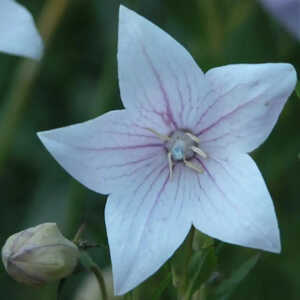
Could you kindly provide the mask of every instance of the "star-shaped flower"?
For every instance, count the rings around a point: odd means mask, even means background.
[[[258,147],[270,134],[287,99],[295,88],[296,74],[291,64],[255,64],[230,65],[213,69],[204,74],[187,51],[181,45],[155,25],[121,5],[119,21],[118,64],[121,96],[125,109],[110,112],[90,121],[62,128],[38,133],[41,141],[58,162],[75,178],[90,189],[103,194],[109,194],[105,210],[105,217],[113,269],[115,290],[117,294],[122,294],[133,288],[155,272],[174,252],[184,240],[192,225],[208,235],[226,242],[280,253],[280,237],[272,200],[257,166],[247,153]]]
[[[32,17],[28,11],[21,5],[17,3],[13,0],[0,0],[0,51],[11,54],[29,57],[35,59],[40,59],[42,54],[43,48],[43,44],[40,36],[36,28]]]
[[[261,0],[262,3],[270,13],[280,21],[290,32],[294,34],[294,36],[300,40],[300,0]]]

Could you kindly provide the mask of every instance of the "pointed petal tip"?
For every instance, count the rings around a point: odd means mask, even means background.
[[[281,245],[280,243],[277,247],[278,248],[273,249],[273,253],[280,254],[282,250]]]
[[[114,295],[117,296],[121,296],[125,294],[130,291],[129,289],[125,289],[121,287],[115,286],[114,287]]]
[[[49,151],[47,146],[50,141],[51,143],[51,135],[52,130],[44,130],[46,131],[42,131],[36,132],[36,134],[40,141],[46,148]],[[49,132],[50,134],[48,134]]]
[[[2,0],[3,4],[1,2],[0,21],[0,26],[6,28],[10,28],[10,30],[8,31],[1,32],[0,51],[9,54],[24,57],[39,61],[42,58],[44,45],[41,37],[36,26],[34,19],[28,10],[22,5],[14,1],[6,0],[7,1]]]
[[[288,78],[290,81],[291,86],[294,88],[296,86],[297,80],[297,74],[296,70],[292,64],[288,63],[277,63],[273,65],[277,66],[279,68],[278,72],[285,73]]]
[[[254,246],[254,248],[269,252],[277,254],[280,254],[282,250],[281,245],[281,243],[279,233],[279,229],[276,234],[276,237],[275,235],[273,240],[270,240],[270,239],[263,245],[257,245],[257,247]]]
[[[254,246],[253,247],[253,248],[277,254],[281,253],[281,245],[280,234],[278,226],[278,224],[276,230],[274,230],[272,234],[271,232],[270,235],[268,239],[261,243],[259,243],[256,245],[251,245],[250,247]]]
[[[34,59],[32,60],[40,61],[42,60],[44,52],[44,45],[42,40],[41,37],[36,48],[36,49],[37,50],[28,57]]]
[[[45,131],[38,131],[40,132],[36,132],[36,134],[40,140],[44,139],[44,135]]]
[[[112,267],[113,279],[113,287],[114,295],[117,296],[122,296],[130,291],[136,287],[136,285],[128,284],[128,277],[127,277],[123,280],[117,275],[119,275],[118,270],[114,269],[114,267]]]
[[[289,64],[287,64],[290,72],[292,74],[290,75],[294,83],[294,89],[297,83],[298,78],[296,69],[295,69],[293,65]]]
[[[44,43],[42,38],[36,28],[35,31],[34,37],[32,40],[32,44],[30,49],[27,49],[27,51],[23,53],[22,52],[18,53],[15,54],[19,55],[23,55],[23,56],[34,60],[38,62],[43,58],[44,50]]]
[[[122,19],[129,16],[130,15],[132,15],[136,13],[134,12],[125,6],[121,4],[119,8],[119,18]]]
[[[281,249],[281,244],[280,231],[278,226],[277,217],[276,219],[276,224],[273,225],[274,230],[272,231],[273,233],[271,234],[270,232],[270,237],[268,245],[265,249],[261,248],[264,250],[269,252],[278,254],[281,253],[282,247]]]
[[[130,9],[123,5],[120,5],[119,10],[119,26],[120,28],[121,23],[123,27],[130,32],[134,31],[136,28],[136,26],[140,24],[146,22],[144,21],[149,22],[149,21],[140,15],[136,12]]]
[[[284,68],[287,73],[291,73],[289,74],[294,77],[295,80],[297,80],[297,74],[296,70],[292,64],[288,63],[281,63],[280,65]]]

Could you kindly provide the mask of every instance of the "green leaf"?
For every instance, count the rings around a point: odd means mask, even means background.
[[[299,99],[300,97],[300,81],[298,81],[298,82],[295,89],[296,94],[298,97]]]
[[[192,247],[194,232],[194,228],[192,228],[190,232],[181,246],[175,253],[171,259],[170,261],[172,273],[172,278],[174,287],[178,289],[185,289],[186,280],[186,276],[187,272],[188,262],[192,254]]]
[[[189,269],[189,281],[188,279],[189,284],[187,292],[189,296],[185,299],[189,299],[194,293],[197,290],[201,287],[201,285],[207,281],[215,270],[217,265],[217,256],[216,258],[214,247],[209,247],[204,249],[203,249],[194,253],[190,262]]]
[[[159,300],[162,294],[170,284],[172,280],[172,274],[173,273],[169,272],[168,273],[164,279],[165,280],[162,280],[160,284],[153,294],[154,295],[150,298],[153,300]]]
[[[227,279],[222,282],[216,289],[214,293],[215,295],[215,299],[221,300],[225,300],[229,299],[232,294],[238,286],[244,279],[254,267],[258,261],[260,257],[260,253],[250,258],[239,267],[239,268],[232,272],[231,276]]]
[[[205,248],[206,248],[210,247],[214,245],[214,239],[195,229],[194,237],[193,242],[193,249],[198,250]]]

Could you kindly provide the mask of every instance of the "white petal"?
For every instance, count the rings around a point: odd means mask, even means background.
[[[204,79],[204,75],[191,56],[182,46],[166,33],[158,27],[139,15],[121,5],[119,20],[118,58],[119,81],[123,105],[128,108],[136,107],[157,112],[173,128],[179,127],[184,128],[189,127],[190,114],[193,107],[198,106],[202,99],[208,91],[207,85]]]
[[[32,17],[28,11],[24,7],[12,0],[0,0],[0,51],[16,55],[24,56],[29,57],[35,59],[40,59],[42,54],[43,48],[43,44],[40,36],[36,28]]]
[[[134,185],[136,177],[143,175],[146,170],[160,157],[167,161],[166,153],[163,147],[163,142],[147,129],[150,121],[154,128],[164,130],[163,124],[156,124],[155,115],[149,120],[141,114],[137,115],[124,110],[112,111],[92,120],[70,126],[38,133],[39,137],[47,149],[64,169],[85,186],[97,192],[105,194],[115,191],[119,185],[124,189],[127,184]]]
[[[174,252],[184,240],[191,227],[191,215],[186,208],[185,201],[189,201],[190,191],[186,189],[186,182],[184,179],[184,169],[180,165],[177,169],[171,182],[169,176],[168,166],[165,160],[158,160],[152,165],[152,169],[137,179],[136,186],[125,190],[120,188],[118,191],[109,196],[108,202],[105,209],[105,218],[112,262],[115,294],[123,294],[135,287],[151,275],[171,257]]]
[[[226,242],[243,246],[260,249],[277,253],[281,251],[280,238],[277,221],[272,201],[263,179],[254,161],[247,154],[239,154],[227,160],[223,160],[212,158],[203,161],[202,164],[205,171],[203,174],[198,176],[197,189],[194,205],[194,218],[193,222],[196,228],[208,235]]]
[[[230,65],[213,69],[206,73],[206,78],[212,85],[213,92],[210,96],[210,104],[206,110],[204,110],[199,118],[198,125],[197,134],[201,140],[202,146],[206,151],[211,152],[218,151],[223,152],[227,151],[249,152],[253,150],[261,144],[267,138],[275,124],[286,101],[293,91],[297,80],[295,69],[289,64],[276,63],[278,64]]]

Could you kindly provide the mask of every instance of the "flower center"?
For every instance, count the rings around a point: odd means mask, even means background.
[[[153,133],[159,138],[165,142],[166,147],[168,151],[168,159],[170,175],[170,179],[172,178],[173,166],[174,162],[183,162],[187,167],[192,169],[200,173],[204,171],[201,166],[190,161],[195,155],[197,155],[203,158],[207,158],[207,154],[199,147],[200,139],[196,136],[189,132],[184,130],[176,130],[169,136],[163,135],[159,133],[152,129],[148,129]]]
[[[194,153],[192,149],[193,146],[196,146],[196,142],[182,130],[177,130],[173,132],[173,133],[170,137],[169,141],[167,141],[166,146],[168,150],[169,153],[171,153],[171,156],[174,161],[180,161],[186,159],[191,159],[194,155]]]

